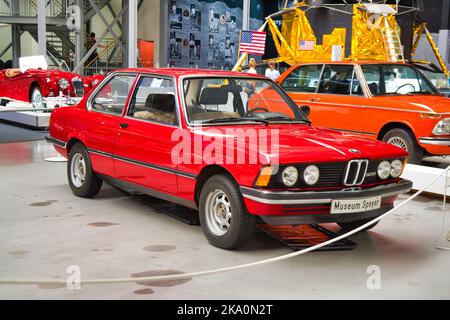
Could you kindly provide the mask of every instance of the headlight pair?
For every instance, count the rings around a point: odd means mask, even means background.
[[[297,168],[293,166],[289,166],[284,169],[281,176],[283,182],[286,186],[290,187],[296,184],[299,176]],[[303,172],[303,179],[306,184],[311,185],[316,184],[320,176],[320,172],[317,166],[313,165],[308,165]]]
[[[403,170],[403,161],[397,159],[390,162],[386,160],[381,162],[378,166],[377,173],[380,179],[384,180],[390,177],[396,178],[400,176]]]

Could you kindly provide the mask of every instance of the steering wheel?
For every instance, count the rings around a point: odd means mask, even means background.
[[[406,86],[410,86],[414,89],[411,91],[415,91],[415,87],[414,85],[409,83],[406,83],[402,85],[396,89],[395,93],[399,93],[397,92],[402,88]]]
[[[245,115],[245,117],[246,117],[255,112],[260,111],[264,112],[268,112],[270,111],[263,107],[255,107],[257,108],[249,109]]]

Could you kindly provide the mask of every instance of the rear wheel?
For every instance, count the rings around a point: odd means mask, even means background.
[[[383,141],[401,148],[409,153],[408,159],[408,163],[415,164],[419,164],[422,162],[423,154],[423,150],[418,144],[415,138],[410,131],[400,128],[390,129],[382,138]]]
[[[364,219],[366,220],[361,220],[350,222],[340,223],[336,223],[345,231],[350,231],[355,229],[367,223],[374,219]],[[376,223],[372,224],[361,230],[361,232],[364,231],[374,228],[379,222],[378,220]]]
[[[248,213],[237,185],[232,178],[226,175],[215,175],[208,180],[203,187],[200,195],[199,206],[200,219],[203,231],[206,237],[211,244],[217,247],[225,249],[235,249],[245,244],[253,232],[255,225],[255,217]]]
[[[98,194],[102,185],[102,181],[93,170],[87,150],[81,143],[76,143],[70,151],[67,169],[68,181],[71,189],[74,194],[81,197],[91,198]]]

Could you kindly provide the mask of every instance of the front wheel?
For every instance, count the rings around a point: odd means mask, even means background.
[[[245,244],[254,231],[255,223],[255,218],[247,212],[242,197],[236,184],[231,177],[224,175],[215,175],[207,181],[201,191],[199,203],[200,219],[202,228],[206,237],[211,244],[217,247],[225,249],[236,249]]]
[[[71,148],[67,168],[68,182],[73,193],[80,197],[91,198],[98,194],[101,188],[103,182],[96,174],[93,170],[87,150],[82,144],[78,143]]]
[[[336,223],[345,231],[350,231],[355,229],[367,223],[374,219],[367,219],[363,220],[359,220],[351,222],[340,223]],[[378,220],[377,222],[373,224],[368,226],[359,232],[366,231],[375,227],[379,222]]]
[[[30,96],[30,101],[34,109],[35,108],[39,108],[37,109],[43,108],[43,99],[41,90],[39,86],[36,86],[32,88]]]
[[[408,159],[408,163],[413,164],[421,164],[423,155],[423,150],[417,143],[415,138],[412,133],[404,129],[398,128],[389,130],[382,138],[383,141],[403,149],[409,153]]]

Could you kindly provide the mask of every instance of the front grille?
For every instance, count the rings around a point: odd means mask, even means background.
[[[84,87],[83,82],[79,79],[73,79],[72,82],[73,89],[75,94],[75,96],[79,97],[83,97],[84,93]]]
[[[377,169],[380,162],[385,160],[390,161],[395,159],[369,160],[364,159],[362,160],[352,160],[348,162],[334,162],[318,163],[294,164],[298,171],[299,177],[295,185],[289,188],[342,188],[362,185],[363,184],[374,184],[391,181],[393,179],[381,180],[377,174]],[[303,174],[306,167],[311,164],[316,165],[320,171],[319,181],[315,185],[311,186],[307,185],[303,180]],[[269,188],[280,189],[285,189],[287,188],[282,181],[282,171],[289,165],[281,165],[277,173],[273,176],[271,178],[268,185]]]
[[[348,162],[347,167],[345,172],[344,181],[343,180],[344,185],[349,186],[361,185],[363,183],[366,176],[369,161],[364,159],[362,160],[352,160]]]

